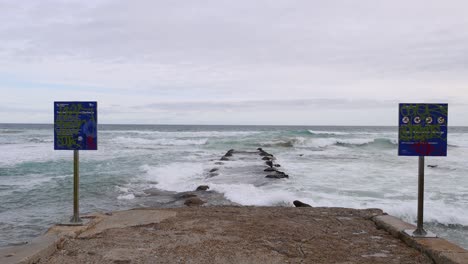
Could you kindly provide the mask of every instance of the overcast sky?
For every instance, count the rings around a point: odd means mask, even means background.
[[[271,0],[137,1],[53,1],[49,0],[29,1],[0,0],[0,123],[53,123],[53,101],[98,100],[99,123],[178,124],[261,124],[286,125],[396,125],[398,102],[434,102],[449,103],[449,125],[468,125],[468,1],[393,0],[383,1],[376,0],[278,1]]]

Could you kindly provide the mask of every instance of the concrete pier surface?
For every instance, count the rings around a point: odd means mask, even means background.
[[[259,207],[215,206],[213,207],[194,207],[163,209],[139,209],[116,212],[110,215],[100,214],[89,216],[91,220],[86,226],[56,226],[50,229],[43,238],[41,249],[23,247],[0,251],[0,263],[176,263],[435,263],[468,263],[467,252],[460,248],[442,239],[437,238],[418,241],[408,237],[406,239],[418,245],[412,248],[396,236],[403,235],[400,231],[412,226],[385,214],[377,209],[318,208],[308,207],[295,208],[289,207]]]

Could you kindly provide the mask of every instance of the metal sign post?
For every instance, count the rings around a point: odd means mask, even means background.
[[[423,156],[419,156],[419,160],[418,179],[418,201],[417,222],[417,228],[414,232],[415,235],[420,236],[424,236],[428,233],[424,230],[423,226],[423,222],[424,200],[424,173],[425,157]]]
[[[75,223],[79,223],[83,221],[81,219],[79,216],[79,150],[74,150],[74,185],[73,192],[74,190],[73,197],[73,216],[70,221]]]
[[[447,156],[447,128],[448,104],[400,104],[399,109],[399,141],[398,156],[419,156],[418,181],[418,199],[417,226],[416,230],[404,230],[407,235],[415,237],[437,237],[432,233],[424,230],[423,223],[424,201],[424,182],[425,156]]]
[[[79,150],[97,150],[97,102],[54,102],[54,150],[74,150],[74,155],[73,166],[74,170],[73,177],[73,215],[69,222],[63,224],[68,225],[81,225],[83,222],[79,215]]]

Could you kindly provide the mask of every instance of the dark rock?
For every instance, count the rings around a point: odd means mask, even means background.
[[[135,194],[135,197],[154,196],[166,196],[174,194],[171,192],[160,190],[156,188],[151,188],[149,189],[145,189],[142,194],[139,193]]]
[[[228,151],[227,152],[224,156],[229,157],[233,155],[234,149],[231,149]]]
[[[187,206],[200,206],[204,204],[205,202],[206,204],[206,202],[197,197],[191,197],[193,198],[189,198],[185,200],[184,204]]]
[[[258,155],[263,156],[272,156],[272,155],[264,151],[263,151]]]
[[[439,166],[437,165],[427,165],[427,167],[432,168],[436,168]]]
[[[289,178],[289,176],[285,174],[271,174],[273,175],[268,175],[264,177],[267,178],[276,179]]]
[[[224,163],[222,162],[218,162],[220,161],[213,163],[216,165],[224,165]]]
[[[209,171],[210,173],[215,172],[219,170],[219,168],[214,168]]]
[[[272,172],[277,170],[274,168],[268,167],[270,168],[267,168],[263,171],[268,172]]]
[[[197,197],[197,195],[192,193],[183,193],[179,195],[178,198],[181,199],[186,199],[190,198]]]
[[[293,201],[293,203],[295,206],[296,207],[312,207],[311,205],[304,203],[298,200],[294,200],[296,201]]]
[[[304,154],[299,154],[300,157],[304,156]]]
[[[265,156],[261,159],[264,160],[270,160],[273,158],[270,156]]]
[[[269,160],[264,163],[270,167],[273,167],[273,162],[270,160]]]
[[[261,148],[257,148],[258,151],[263,151],[263,149]]]
[[[219,160],[224,161],[229,161],[228,157],[224,156]]]
[[[281,165],[279,164],[274,164],[274,167],[281,167]]]
[[[215,177],[219,175],[219,173],[213,172],[214,173],[209,173],[208,177],[210,178]]]
[[[196,191],[205,191],[209,189],[209,186],[205,185],[201,185],[197,187]]]

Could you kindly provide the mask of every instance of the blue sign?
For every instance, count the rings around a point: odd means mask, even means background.
[[[97,102],[54,102],[54,150],[97,150]]]
[[[399,104],[399,145],[398,154],[401,156],[447,156],[447,131],[448,109],[448,104],[405,104]]]

